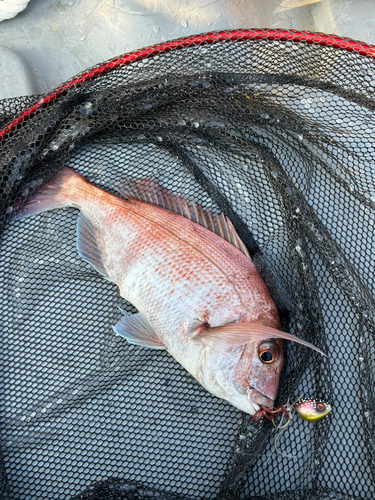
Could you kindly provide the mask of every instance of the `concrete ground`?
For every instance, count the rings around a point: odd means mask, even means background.
[[[30,0],[26,9],[14,18],[0,22],[0,98],[47,92],[87,68],[111,58],[138,48],[167,40],[213,30],[231,28],[290,28],[324,32],[345,36],[375,44],[375,0]]]

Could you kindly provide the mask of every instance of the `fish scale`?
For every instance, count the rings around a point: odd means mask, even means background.
[[[97,227],[106,228],[99,230],[107,232],[106,245],[103,254],[114,256],[118,255],[118,249],[114,243],[115,235],[122,232],[121,245],[124,255],[121,261],[121,276],[110,275],[111,279],[118,284],[122,293],[137,306],[140,300],[132,289],[132,283],[128,275],[133,276],[132,265],[139,263],[141,270],[148,269],[147,288],[152,279],[154,295],[162,294],[163,298],[178,286],[181,295],[176,294],[176,300],[182,300],[184,291],[194,290],[195,296],[187,295],[189,303],[198,302],[202,296],[222,299],[224,295],[228,303],[228,291],[232,292],[230,300],[231,307],[242,305],[234,298],[244,282],[249,302],[257,303],[252,299],[257,291],[255,286],[249,289],[247,275],[249,269],[244,268],[245,277],[240,276],[240,271],[233,261],[238,260],[237,252],[226,248],[228,242],[222,241],[220,248],[215,248],[199,226],[195,230],[204,234],[192,239],[192,243],[188,243],[189,228],[185,228],[181,221],[169,221],[166,216],[166,210],[153,206],[151,214],[148,205],[138,201],[135,213],[139,216],[139,221],[133,214],[134,201],[131,210],[127,210],[127,202],[123,201],[126,216],[116,224],[121,225],[121,231],[116,230],[110,219],[104,217],[104,222],[108,220],[108,225],[98,220]],[[95,206],[90,210],[82,203],[81,209],[86,215],[93,211],[101,210],[100,206]],[[125,229],[130,226],[132,231],[138,229],[129,242],[128,235],[130,231]],[[110,257],[106,263],[107,269],[115,267]],[[205,248],[213,248],[212,255],[207,259]],[[147,227],[141,227],[144,213],[147,217]],[[139,271],[134,277],[134,281],[144,278]],[[251,317],[251,311],[248,311],[248,321],[254,320],[257,316]],[[235,253],[233,259],[227,258],[227,253]],[[235,277],[236,285],[231,284],[231,276]],[[167,229],[160,228],[162,222],[167,225]],[[174,297],[168,297],[170,307]],[[224,262],[220,268],[215,262]],[[145,299],[146,289],[141,291]],[[226,272],[222,272],[222,267],[226,267]],[[129,254],[133,255],[133,259],[129,259]],[[152,234],[148,235],[148,229]]]

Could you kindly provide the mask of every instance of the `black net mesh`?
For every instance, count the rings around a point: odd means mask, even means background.
[[[148,57],[134,57],[131,64],[117,64],[73,82],[46,99],[1,135],[0,189],[3,229],[0,248],[1,346],[1,498],[12,499],[284,499],[368,499],[374,497],[374,362],[374,258],[375,186],[374,114],[375,66],[372,57],[325,45],[284,40],[247,38],[239,31],[232,39],[214,43],[193,42],[149,51]],[[130,345],[111,330],[121,315],[118,307],[134,311],[118,294],[115,287],[78,256],[75,242],[77,209],[49,211],[30,219],[10,221],[11,214],[65,164],[84,174],[93,183],[110,191],[115,181],[126,178],[151,177],[176,194],[230,217],[276,301],[284,328],[326,350],[328,359],[288,342],[277,404],[296,399],[300,394],[332,400],[333,413],[313,425],[295,417],[277,444],[287,457],[275,453],[272,440],[275,430],[270,422],[250,423],[250,417],[204,390],[168,353]],[[0,101],[0,125],[5,125],[36,99],[29,98]]]

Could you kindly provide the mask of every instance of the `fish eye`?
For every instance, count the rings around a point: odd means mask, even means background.
[[[268,341],[261,343],[259,349],[259,357],[263,364],[271,364],[278,360],[279,358],[280,353],[279,348],[277,344],[271,341]]]
[[[325,409],[325,405],[323,403],[319,403],[316,405],[316,409],[319,411],[324,411]]]

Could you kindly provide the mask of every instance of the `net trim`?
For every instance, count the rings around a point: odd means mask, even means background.
[[[9,133],[28,119],[38,110],[64,95],[70,90],[86,82],[119,68],[141,60],[174,50],[178,50],[195,45],[201,45],[255,39],[279,40],[283,42],[289,41],[299,43],[317,44],[351,52],[356,52],[363,56],[375,59],[375,45],[371,45],[345,37],[340,37],[317,32],[277,29],[246,29],[244,30],[227,30],[200,34],[161,43],[128,53],[94,67],[68,81],[46,95],[20,114],[11,122],[0,130],[0,141],[6,139]]]

